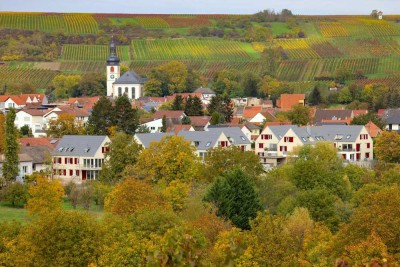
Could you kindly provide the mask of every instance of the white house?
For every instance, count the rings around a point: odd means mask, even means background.
[[[150,131],[150,133],[153,133],[160,132],[162,128],[162,119],[157,119],[150,121],[146,123],[141,124],[140,127],[147,127]]]
[[[300,127],[292,125],[282,125],[280,126],[270,126],[266,127],[256,141],[255,147],[255,151],[259,156],[261,161],[266,168],[274,167],[284,162],[289,153],[293,151],[295,147],[299,147],[307,144],[312,145],[320,141],[327,141],[331,143],[337,148],[339,156],[348,162],[358,162],[371,160],[373,157],[373,142],[365,127],[356,125],[328,125],[309,127]]]
[[[16,113],[15,124],[18,129],[26,125],[32,130],[33,137],[46,136],[46,133],[44,129],[46,124],[45,121],[44,115],[48,112],[48,110],[38,109],[22,109],[24,110],[20,110]]]
[[[73,135],[65,135],[58,143],[58,144],[52,153],[52,172],[53,178],[60,179],[65,184],[69,182],[80,183],[86,180],[96,180],[99,176],[103,164],[105,160],[105,153],[109,151],[108,146],[111,140],[106,136],[95,136]]]
[[[20,154],[18,154],[18,171],[19,169],[18,177],[22,178],[27,175],[31,175],[33,172],[33,160],[29,155],[22,153]],[[4,155],[0,155],[0,176],[2,176],[2,170],[3,164],[5,160]]]
[[[185,140],[190,141],[192,145],[196,148],[196,153],[200,158],[204,159],[207,154],[209,149],[220,147],[228,147],[233,145],[239,147],[244,151],[249,151],[251,148],[251,144],[250,140],[246,138],[240,128],[234,127],[225,127],[223,128],[211,128],[207,131],[179,131],[177,136],[182,136]],[[151,142],[159,142],[163,137],[168,136],[172,136],[174,133],[144,133],[142,134],[136,134],[134,137],[137,143],[141,145],[145,148],[149,147]]]
[[[52,120],[57,120],[60,114],[68,114],[72,115],[75,119],[75,122],[80,125],[85,126],[89,118],[90,114],[88,110],[84,108],[80,108],[75,106],[66,105],[64,106],[58,106],[44,114],[44,122],[47,128],[49,126],[49,122]]]
[[[202,95],[201,99],[203,104],[208,105],[210,102],[212,98],[212,97],[216,96],[216,93],[212,90],[209,88],[205,88],[201,87],[197,89],[193,92],[196,94],[200,93]]]

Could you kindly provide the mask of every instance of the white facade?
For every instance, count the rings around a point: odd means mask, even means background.
[[[114,95],[115,97],[115,94],[113,90],[113,84],[120,76],[120,66],[107,66],[107,96],[111,96]]]
[[[29,125],[28,126],[32,131],[33,136],[36,137],[45,136],[44,129],[46,124],[43,115],[33,115],[23,110],[16,112],[15,125],[18,129],[19,129],[25,125]]]
[[[79,183],[86,180],[97,180],[103,165],[106,158],[105,153],[109,151],[108,146],[110,139],[106,136],[103,141],[98,146],[90,148],[95,152],[87,155],[86,156],[82,147],[78,149],[83,150],[81,154],[77,154],[65,155],[72,149],[77,150],[75,143],[67,144],[71,147],[60,147],[61,143],[59,145],[54,151],[52,157],[52,172],[53,178],[60,179],[63,184],[66,184],[70,182]],[[59,149],[63,148],[63,151],[56,150]],[[58,155],[62,153],[64,155]]]
[[[144,126],[148,128],[150,131],[150,133],[154,133],[161,132],[162,126],[162,119],[157,119],[140,125],[140,126]]]
[[[261,161],[266,168],[277,166],[284,161],[290,152],[293,152],[296,147],[300,147],[307,144],[312,145],[320,141],[326,141],[331,142],[338,151],[338,155],[347,162],[359,162],[373,160],[373,142],[368,132],[364,126],[337,126],[336,135],[332,126],[321,126],[308,128],[293,126],[271,126],[265,128],[257,139],[255,145],[255,153],[259,156]]]
[[[113,84],[112,87],[112,91],[110,95],[114,97],[115,98],[124,95],[128,96],[129,99],[137,99],[140,97],[144,96],[144,86],[145,85],[136,83],[137,84]]]
[[[266,117],[260,113],[257,114],[252,118],[250,120],[251,123],[260,124],[264,122],[265,119],[266,121]]]

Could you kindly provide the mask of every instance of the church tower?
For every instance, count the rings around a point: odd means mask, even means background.
[[[113,84],[120,76],[120,60],[117,55],[116,50],[116,46],[112,38],[110,45],[109,44],[110,53],[108,58],[107,59],[107,96],[112,96],[113,94]]]

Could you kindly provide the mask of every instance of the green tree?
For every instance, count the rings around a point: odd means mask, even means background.
[[[386,123],[374,113],[372,112],[370,112],[366,114],[362,114],[353,118],[351,122],[351,125],[365,125],[371,121],[381,129],[383,129],[386,125]]]
[[[339,93],[338,98],[339,103],[347,104],[353,101],[353,98],[351,93],[348,87],[345,87],[341,89]]]
[[[12,206],[16,206],[23,207],[26,203],[29,195],[28,194],[28,187],[27,185],[22,183],[17,182],[8,185],[2,189],[1,195],[4,200],[10,202]]]
[[[114,124],[114,120],[115,114],[111,101],[107,98],[103,96],[96,103],[93,107],[91,114],[88,120],[87,127],[87,131],[92,134],[99,135],[110,135],[109,128]]]
[[[109,145],[109,152],[106,153],[106,160],[102,167],[102,171],[100,174],[99,180],[103,182],[111,185],[116,183],[122,179],[127,168],[136,163],[141,147],[134,141],[133,136],[126,134],[122,132],[118,132],[113,136]]]
[[[329,142],[319,142],[312,146],[308,145],[301,147],[298,157],[295,162],[292,174],[292,180],[298,189],[308,190],[323,187],[332,193],[344,199],[348,198],[351,187],[348,180],[344,179],[343,164],[342,160],[338,157],[336,149]]]
[[[176,95],[172,104],[172,110],[184,110],[184,104],[183,97],[180,95]]]
[[[380,160],[387,162],[400,162],[400,135],[396,132],[390,132],[384,131],[378,138],[377,136],[374,146],[375,156]]]
[[[222,175],[231,169],[236,167],[240,167],[245,173],[251,177],[255,178],[259,176],[263,171],[263,167],[260,161],[258,156],[251,151],[243,151],[238,147],[233,146],[226,148],[215,148],[210,150],[205,158],[205,168],[203,168],[204,172],[203,176],[209,181],[214,181],[217,177]]]
[[[147,91],[147,95],[153,95],[162,96],[170,95],[174,93],[180,93],[185,91],[186,87],[186,81],[188,74],[187,66],[184,63],[176,61],[172,61],[165,64],[159,66],[151,70],[148,76],[149,80],[146,84]]]
[[[2,175],[6,182],[10,182],[15,179],[19,172],[18,167],[19,162],[18,157],[19,147],[17,139],[18,135],[18,131],[14,124],[16,113],[15,109],[10,109],[6,117],[5,128],[4,151],[4,162],[2,168]]]
[[[162,120],[162,125],[161,132],[165,133],[167,130],[167,126],[166,117],[167,116],[163,115]]]
[[[249,72],[245,72],[242,76],[241,83],[241,87],[243,88],[245,96],[256,97],[258,96],[260,80],[259,76],[256,73],[247,71]]]
[[[309,124],[311,120],[311,111],[309,107],[299,104],[295,106],[288,112],[287,113],[287,118],[293,123],[291,124],[295,124],[299,126],[303,126]]]
[[[93,73],[89,73],[82,76],[82,77],[78,87],[74,92],[73,90],[72,96],[101,96],[106,94],[106,90],[107,86],[105,76],[100,74]]]
[[[318,86],[315,86],[312,91],[309,97],[308,103],[313,106],[315,106],[319,105],[322,101],[320,89],[319,90]]]
[[[214,181],[208,192],[206,194],[204,198],[205,201],[213,203],[218,208],[217,215],[229,219],[236,226],[242,229],[250,229],[249,219],[256,217],[258,211],[262,210],[259,197],[254,188],[253,182],[249,176],[239,168],[235,168]]]
[[[276,48],[270,47],[270,48],[263,49],[265,50],[261,53],[260,61],[262,65],[262,76],[267,76],[276,77],[276,73],[280,64],[282,60],[283,49],[280,47]],[[268,96],[268,94],[265,95]]]
[[[317,188],[319,189],[314,189],[302,191],[296,196],[296,207],[304,207],[308,209],[312,218],[318,222],[322,222],[332,230],[338,230],[339,223],[341,222],[338,212],[335,205],[336,201],[336,197],[330,193],[327,189],[321,188]]]
[[[193,97],[189,95],[189,96],[186,101],[184,111],[187,116],[200,116],[204,115],[203,110],[202,101],[196,96]]]
[[[126,95],[123,95],[118,97],[115,102],[115,124],[117,128],[117,130],[125,132],[127,134],[134,134],[139,124],[139,118],[138,111],[137,109],[133,109],[131,103]]]
[[[5,136],[5,117],[3,113],[0,113],[0,154],[3,154],[4,152]]]
[[[219,94],[223,94],[234,97],[240,95],[238,96],[243,96],[242,89],[242,88],[240,84],[240,75],[238,71],[232,70],[221,70],[215,75],[213,80],[212,87],[218,95]]]

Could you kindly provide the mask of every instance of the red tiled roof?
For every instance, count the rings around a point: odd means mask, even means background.
[[[22,111],[27,113],[33,116],[41,116],[45,115],[48,111],[47,109],[23,109],[17,112],[22,112]]]
[[[70,114],[76,117],[89,117],[90,113],[87,109],[83,108],[79,108],[74,106],[71,106],[67,105],[69,106],[56,106],[58,107],[48,112],[47,114],[49,114],[52,112],[54,112],[58,114]],[[61,110],[60,111],[58,110],[57,109],[57,108]]]
[[[378,136],[382,131],[378,126],[371,121],[365,125],[366,129],[372,138],[374,138]]]
[[[211,118],[210,116],[189,116],[190,122],[191,120],[191,125],[193,125],[195,127],[203,127],[207,125],[210,122]]]
[[[362,110],[353,110],[353,117],[356,117],[361,115],[368,114],[368,110],[364,109],[360,109]]]
[[[175,136],[176,135],[181,131],[189,131],[193,128],[192,127],[191,125],[173,125],[167,129],[167,132],[174,132]]]
[[[382,118],[384,114],[385,110],[386,109],[378,109],[377,116]]]
[[[291,125],[293,124],[289,121],[275,121],[271,122],[266,122],[264,126],[264,129],[269,126],[274,126],[287,125]]]
[[[152,117],[154,119],[158,119],[163,117],[164,115],[167,118],[180,118],[184,113],[184,111],[177,111],[163,110],[159,110],[155,112]]]
[[[252,118],[262,111],[262,107],[260,106],[251,106],[249,107],[245,107],[244,111],[243,112],[243,117],[247,119],[251,119]]]
[[[51,148],[55,148],[57,145],[57,143],[60,138],[49,138],[42,137],[38,138],[21,138],[19,139],[19,143],[24,146],[46,146]]]
[[[39,102],[42,102],[45,96],[45,94],[21,94],[19,95],[21,99],[25,100],[26,103],[27,101],[28,100],[26,99],[31,98],[32,102],[35,97],[37,98]]]
[[[305,94],[281,94],[280,101],[280,106],[282,109],[283,110],[288,110],[292,109],[295,105],[302,103],[304,103],[305,99]],[[277,104],[278,106],[278,101]]]

